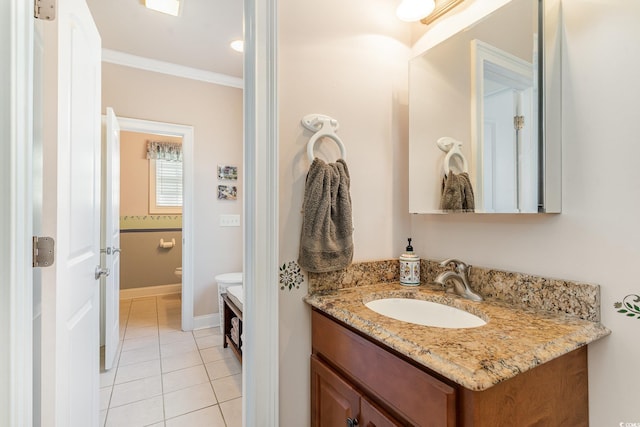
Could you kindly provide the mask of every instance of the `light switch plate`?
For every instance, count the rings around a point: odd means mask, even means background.
[[[240,225],[240,215],[238,214],[229,214],[227,215],[220,215],[219,220],[219,226],[222,227],[239,227]]]

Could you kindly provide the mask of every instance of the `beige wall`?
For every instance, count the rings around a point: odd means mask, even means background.
[[[121,231],[121,248],[120,289],[126,289],[180,283],[180,278],[174,274],[175,268],[182,266],[182,231],[159,231],[149,232],[133,231]],[[149,216],[149,172],[150,164],[146,156],[148,140],[181,143],[183,138],[125,131],[121,131],[120,138],[120,216]],[[161,238],[169,242],[173,237],[176,241],[176,247],[169,249],[159,249],[159,242]]]
[[[203,316],[217,312],[217,290],[214,280],[216,274],[242,270],[242,233],[240,227],[219,228],[218,217],[222,214],[242,214],[242,177],[238,181],[239,201],[217,201],[217,164],[239,165],[239,174],[242,175],[242,90],[109,64],[103,63],[102,77],[103,81],[102,100],[104,111],[107,106],[113,107],[117,116],[188,125],[194,126],[194,210],[193,214],[194,226],[194,315]]]
[[[120,176],[121,180],[120,197],[120,216],[131,215],[149,215],[149,161],[146,157],[147,147],[147,141],[152,140],[179,143],[183,142],[181,137],[164,136],[134,132],[122,131],[120,135],[120,158],[121,172]]]
[[[120,288],[125,289],[180,283],[181,279],[174,274],[176,268],[182,266],[182,231],[166,231],[162,230],[145,232],[133,231],[121,232],[120,247],[121,245]],[[177,245],[172,248],[159,248],[160,238],[166,242],[175,239]]]
[[[310,1],[282,0],[280,4],[280,189],[281,263],[296,259],[300,226],[300,206],[307,163],[303,148],[309,136],[298,123],[303,114],[318,112],[333,115],[342,125],[338,133],[348,146],[353,186],[356,259],[396,257],[402,251],[404,234],[413,233],[415,250],[424,257],[439,259],[455,256],[473,264],[547,276],[592,282],[602,285],[602,322],[614,332],[611,336],[589,346],[590,425],[605,426],[640,422],[637,400],[640,371],[637,366],[639,320],[618,314],[613,305],[629,294],[640,294],[640,282],[634,267],[640,258],[640,239],[637,161],[640,157],[640,145],[634,124],[640,116],[639,56],[631,54],[640,43],[640,3],[635,0],[583,1],[563,2],[564,23],[563,70],[563,212],[559,215],[407,215],[407,161],[405,81],[402,69],[412,54],[405,54],[403,30],[393,23],[394,4],[387,2],[348,2],[330,1],[310,14]],[[281,426],[293,426],[308,419],[308,372],[309,336],[308,309],[299,300],[306,291],[306,284],[299,290],[280,292]],[[454,14],[448,24],[442,21],[417,39],[415,46],[426,46],[441,38],[446,26],[464,23],[487,2],[467,1],[459,10],[467,16]]]
[[[640,422],[640,408],[637,404],[640,372],[637,368],[637,356],[640,352],[639,321],[617,313],[614,304],[630,294],[640,294],[640,283],[635,267],[640,259],[640,228],[637,220],[640,204],[638,195],[637,161],[640,157],[637,130],[633,124],[640,117],[639,98],[640,56],[629,54],[631,47],[640,44],[640,3],[634,0],[617,0],[607,2],[563,1],[564,28],[562,108],[563,142],[562,164],[563,188],[562,214],[541,216],[482,215],[413,216],[413,235],[429,237],[414,245],[421,255],[436,259],[455,256],[473,264],[573,280],[587,281],[601,285],[601,311],[603,324],[612,330],[612,335],[589,346],[590,425],[605,426]]]
[[[280,0],[279,5],[279,35],[280,229],[280,264],[297,259],[301,220],[301,209],[305,178],[309,165],[305,147],[312,134],[302,128],[300,121],[305,114],[318,113],[330,115],[341,123],[338,134],[347,148],[347,162],[351,175],[351,194],[353,203],[355,259],[362,260],[393,257],[405,247],[409,231],[406,188],[407,184],[406,128],[407,124],[407,61],[409,49],[410,28],[396,19],[394,12],[395,4],[386,0],[324,1],[321,7],[309,0]],[[309,418],[309,394],[310,310],[301,299],[308,291],[306,282],[298,289],[280,291],[280,425],[284,427],[308,424]],[[318,153],[327,160],[335,161],[337,152],[331,141],[319,145]]]

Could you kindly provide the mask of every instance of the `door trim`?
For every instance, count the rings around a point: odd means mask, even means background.
[[[194,330],[194,293],[193,238],[193,192],[194,182],[193,178],[194,162],[194,128],[191,126],[123,117],[117,116],[121,131],[145,133],[159,133],[167,135],[182,137],[183,157],[183,195],[182,228],[183,243],[182,254],[182,265],[183,269],[182,280],[182,331]]]
[[[30,243],[32,232],[32,180],[33,102],[33,20],[29,2],[12,0],[0,9],[0,23],[6,30],[8,37],[3,37],[0,47],[2,74],[2,92],[10,95],[0,99],[0,136],[5,143],[0,144],[0,197],[4,202],[0,208],[0,252],[9,255],[0,259],[0,340],[7,350],[0,351],[0,377],[9,379],[0,383],[0,425],[15,426],[27,426],[32,424],[33,388],[32,344],[33,322],[32,272]]]
[[[244,65],[245,82],[244,99],[244,219],[244,245],[243,260],[246,309],[244,315],[246,351],[243,358],[243,426],[279,426],[279,331],[278,282],[279,240],[278,145],[277,60],[277,0],[244,0],[244,36],[245,42]]]

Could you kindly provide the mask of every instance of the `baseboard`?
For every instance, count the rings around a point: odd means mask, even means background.
[[[153,286],[136,288],[124,289],[120,289],[120,299],[125,299],[138,298],[152,296],[158,296],[178,293],[182,293],[182,286],[181,282],[176,284],[172,284]]]
[[[218,313],[203,315],[194,317],[194,330],[201,329],[216,327],[220,326],[220,319]]]

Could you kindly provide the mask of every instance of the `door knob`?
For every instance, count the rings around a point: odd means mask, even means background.
[[[98,265],[95,270],[95,280],[97,280],[102,276],[104,275],[105,277],[109,276],[110,272],[110,269],[108,268],[102,268]]]
[[[116,253],[120,253],[121,251],[121,249],[119,248],[113,247],[113,251],[114,255]]]
[[[360,424],[359,423],[357,419],[358,418],[347,418],[346,423],[347,423],[347,427],[356,427]]]

